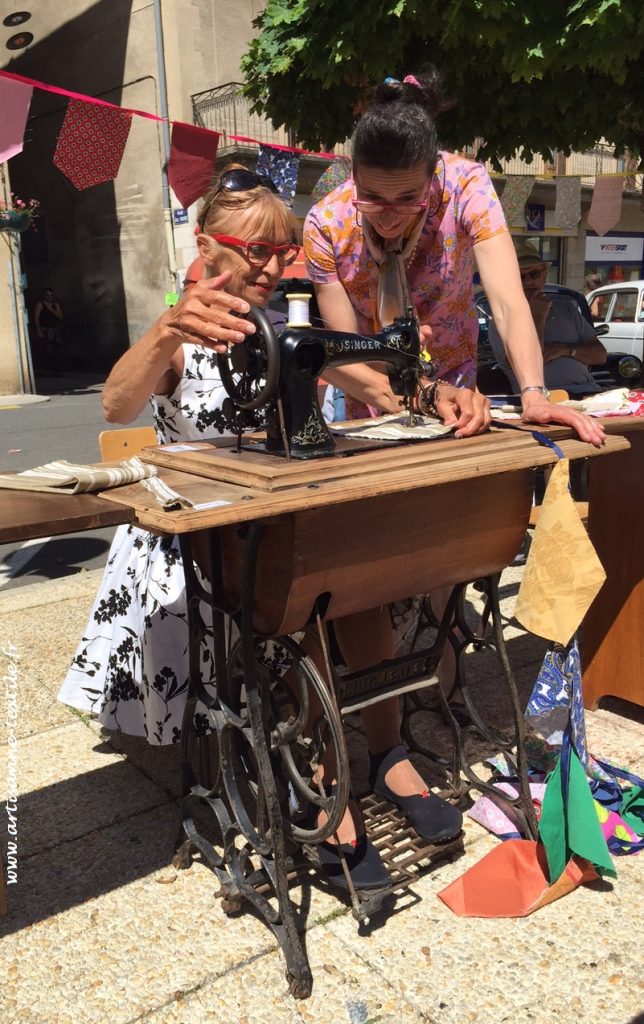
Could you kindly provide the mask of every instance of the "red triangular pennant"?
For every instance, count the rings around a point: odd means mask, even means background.
[[[69,103],[54,155],[53,162],[79,191],[116,178],[131,125],[131,115],[120,110],[72,99]]]
[[[186,208],[203,196],[210,186],[213,177],[215,160],[219,138],[219,133],[182,123],[174,123],[172,129],[171,150],[168,168],[168,176],[170,184],[181,205]]]
[[[0,79],[0,165],[22,151],[24,132],[33,90],[31,86],[5,79]]]

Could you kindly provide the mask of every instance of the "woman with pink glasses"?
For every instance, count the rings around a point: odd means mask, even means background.
[[[541,351],[522,288],[513,244],[494,188],[484,166],[438,148],[435,121],[444,104],[439,79],[433,70],[422,76],[407,75],[402,82],[389,78],[375,90],[373,103],[358,121],[352,140],[353,175],[313,208],[305,221],[304,248],[308,273],[314,283],[320,311],[328,327],[339,330],[372,332],[412,305],[416,311],[427,348],[443,381],[436,394],[439,414],[463,436],[479,432],[489,424],[486,401],[475,391],[478,324],[473,298],[473,272],[477,268],[499,332],[520,385],[524,420],[531,423],[564,423],[573,427],[583,439],[601,445],[604,430],[595,421],[549,402],[544,384]],[[385,375],[366,365],[327,371],[328,380],[362,402],[393,413],[399,406]]]
[[[310,210],[304,226],[304,249],[308,273],[314,284],[320,312],[327,327],[339,331],[373,333],[410,307],[416,310],[423,338],[441,379],[433,397],[438,413],[461,437],[478,433],[489,426],[489,402],[476,391],[476,353],[478,325],[473,296],[473,273],[477,267],[501,336],[521,387],[524,420],[531,423],[564,423],[573,426],[582,438],[600,446],[604,429],[592,419],[550,403],[543,376],[543,360],[532,317],[522,289],[514,246],[490,178],[482,165],[438,149],[435,122],[443,101],[435,72],[422,76],[409,75],[402,81],[388,79],[376,89],[373,103],[358,121],[352,140],[353,175]],[[459,832],[460,814],[428,791],[401,741],[396,697],[362,710],[370,755],[370,779],[373,789],[400,808],[424,838],[443,839]],[[334,622],[341,650],[350,651],[353,669],[393,657],[395,647],[388,608],[365,612],[363,626],[357,630],[354,619]],[[325,378],[355,400],[353,414],[365,415],[364,404],[389,413],[399,411],[399,398],[392,393],[387,376],[371,364],[325,369]],[[446,691],[453,675],[447,662],[443,667]],[[434,608],[438,612],[447,595],[436,593]]]

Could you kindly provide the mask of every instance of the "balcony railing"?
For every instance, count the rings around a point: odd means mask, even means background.
[[[246,149],[253,150],[253,143],[235,142],[230,136],[245,136],[267,145],[298,146],[291,132],[283,128],[275,129],[267,119],[260,115],[250,112],[251,102],[242,95],[239,83],[229,83],[223,86],[192,96],[194,122],[199,126],[223,133],[218,148],[218,154],[225,155],[232,150]],[[330,151],[338,155],[349,155],[349,148],[347,143],[335,147]]]

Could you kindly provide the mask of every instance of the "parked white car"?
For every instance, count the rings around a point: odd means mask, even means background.
[[[591,291],[586,297],[595,324],[607,324],[608,331],[601,331],[600,340],[609,353],[626,353],[634,356],[642,362],[644,358],[644,279],[607,285]]]

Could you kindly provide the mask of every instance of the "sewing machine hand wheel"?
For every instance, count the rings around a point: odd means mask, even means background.
[[[241,408],[247,410],[256,410],[266,405],[276,392],[280,368],[280,352],[274,328],[264,311],[256,307],[251,307],[250,312],[244,317],[256,325],[256,334],[248,336],[244,342],[231,345],[227,354],[217,356],[218,367],[223,385],[230,398]]]

